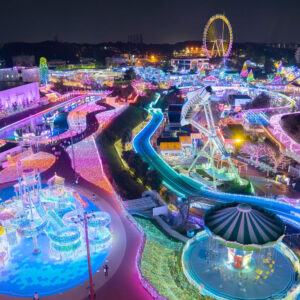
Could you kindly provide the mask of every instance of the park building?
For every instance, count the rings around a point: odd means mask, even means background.
[[[19,70],[10,68],[6,68],[4,69],[0,69],[0,81],[10,82],[14,81],[18,81],[20,80],[20,76],[18,71]]]
[[[191,47],[187,47],[178,51],[175,50],[173,53],[173,55],[175,58],[178,57],[206,57],[206,53],[204,48],[202,45],[201,47],[195,46],[189,46]]]
[[[124,56],[113,56],[111,57],[106,57],[105,59],[107,67],[108,66],[124,66],[128,64],[128,58]]]
[[[0,109],[1,115],[7,115],[14,112],[23,111],[24,109],[31,108],[38,105],[40,99],[39,86],[38,82],[34,82],[25,84],[19,81],[13,82],[8,82],[2,81],[0,84]]]
[[[33,55],[19,55],[17,56],[12,56],[13,66],[31,67],[35,65],[35,56]]]
[[[26,82],[39,82],[39,69],[36,67],[31,68],[19,67],[12,67],[14,68],[10,68],[0,69],[0,82],[15,82],[17,85],[17,82],[21,81]]]
[[[163,156],[180,156],[182,152],[182,147],[180,142],[161,142],[160,145],[160,154]]]
[[[171,137],[162,137],[157,139],[157,143],[159,147],[160,153],[168,162],[169,158],[173,158],[188,157],[192,155],[192,150],[193,144],[191,135],[179,135],[181,136]]]
[[[172,58],[171,61],[171,66],[176,69],[179,70],[199,70],[202,68],[207,69],[209,66],[209,59],[206,57],[200,57],[196,58],[190,57],[180,57],[182,58],[177,57],[179,58]]]
[[[35,67],[31,68],[26,68],[21,70],[21,74],[22,80],[24,83],[35,82],[39,82],[40,80],[39,72],[39,68],[38,67]]]
[[[168,126],[171,130],[171,128],[175,128],[179,129],[181,126],[180,122],[181,112],[183,104],[170,104],[167,112],[168,118]]]
[[[246,95],[232,94],[234,95],[229,95],[228,99],[230,104],[235,106],[236,107],[243,107],[247,104],[252,102],[252,98],[250,96]]]

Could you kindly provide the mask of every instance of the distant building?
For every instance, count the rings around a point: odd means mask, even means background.
[[[21,71],[22,79],[23,82],[39,82],[40,79],[39,74],[39,68],[35,67],[35,68],[22,69]]]
[[[86,64],[86,65],[90,64],[94,64],[96,61],[96,59],[91,57],[81,57],[80,59],[80,63],[82,64]]]
[[[234,105],[236,107],[242,106],[241,107],[247,104],[248,103],[252,102],[252,100],[250,96],[246,95],[230,95],[229,97],[230,103]]]
[[[295,55],[296,60],[299,65],[300,63],[300,47],[298,48],[297,49]]]
[[[33,55],[19,55],[17,56],[12,56],[13,65],[16,66],[18,66],[31,67],[35,65],[35,56]]]
[[[191,47],[187,47],[179,51],[174,51],[173,54],[175,58],[178,57],[198,57],[206,57],[206,53],[204,48],[202,45],[201,47],[195,46],[189,46]]]
[[[5,82],[0,82],[0,105],[1,109],[12,110],[16,107],[26,107],[38,102],[40,98],[39,88],[39,84],[36,82],[27,84],[23,84],[20,82],[13,83]]]
[[[182,57],[184,58],[172,58],[171,61],[171,65],[173,68],[177,68],[177,70],[180,70],[185,69],[185,70],[189,69],[191,70],[192,69],[197,70],[202,68],[202,67],[206,69],[209,65],[209,59],[205,57],[193,58],[188,58]]]
[[[58,66],[62,66],[66,65],[67,61],[66,63],[66,60],[58,59],[54,59],[56,60],[49,60],[48,63],[48,67],[50,68],[54,68]]]
[[[181,127],[180,121],[182,106],[184,105],[180,104],[171,104],[168,109],[168,123],[169,127]]]
[[[0,81],[19,81],[20,79],[18,70],[10,68],[5,68],[7,69],[0,69]]]
[[[297,49],[298,45],[295,43],[274,43],[267,45],[270,46],[274,48],[290,49]]]
[[[112,66],[116,66],[127,65],[128,61],[128,59],[126,57],[122,56],[114,56],[110,57],[107,57],[105,58],[106,62],[107,65]]]

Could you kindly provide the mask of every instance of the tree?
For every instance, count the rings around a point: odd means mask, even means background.
[[[122,157],[127,163],[130,168],[134,170],[135,176],[135,178],[141,178],[144,183],[146,184],[147,180],[147,177],[146,176],[149,166],[146,162],[143,161],[140,155],[140,154],[135,153],[133,150],[128,150],[130,151],[123,151],[122,156]]]
[[[135,173],[135,178],[139,178],[144,176],[145,175],[144,170],[145,172],[145,167],[144,162],[141,157],[140,154],[137,154],[135,153],[133,161],[133,166]],[[147,165],[146,172],[148,168],[148,166]]]
[[[276,171],[277,171],[279,167],[281,170],[286,171],[289,165],[291,165],[292,161],[293,160],[289,158],[279,151],[277,151],[272,147],[268,147],[268,149],[267,154],[270,162],[275,170]]]
[[[161,193],[162,198],[164,198],[167,203],[170,203],[174,195],[174,193],[170,190],[166,188],[167,189],[164,189]]]
[[[261,94],[255,97],[253,101],[247,104],[246,104],[245,108],[248,109],[262,108],[266,108],[270,107],[271,103],[271,99],[270,96],[265,93],[261,93]]]
[[[162,177],[160,173],[158,171],[154,170],[149,170],[146,174],[147,179],[147,183],[151,188],[151,189],[159,191],[160,188],[162,183]]]
[[[63,78],[59,78],[58,81],[55,82],[53,87],[53,91],[54,90],[62,94],[67,93],[65,92],[69,91],[70,87],[64,85],[64,83]]]
[[[189,218],[190,213],[191,197],[192,196],[188,196],[188,198],[183,200],[183,202],[179,204],[177,204],[177,207],[180,213],[181,217],[182,217],[180,226],[185,226]]]
[[[39,70],[40,80],[42,84],[47,84],[49,81],[49,71],[47,63],[47,59],[45,57],[41,57],[40,59]]]
[[[266,56],[265,65],[264,63],[265,71],[267,74],[272,73],[274,68],[274,64],[272,59]]]
[[[132,150],[128,150],[130,151],[123,151],[122,156],[122,157],[127,163],[130,168],[132,168],[134,165],[134,160],[135,152]]]
[[[125,148],[126,143],[130,143],[132,139],[132,131],[129,129],[127,129],[123,132],[121,140],[123,148]]]
[[[258,166],[259,158],[263,156],[268,154],[267,145],[264,143],[257,143],[245,142],[241,147],[239,151],[241,154],[245,154],[242,156],[248,157],[253,160],[255,160],[255,164],[256,168]]]
[[[126,70],[124,76],[124,80],[129,80],[127,81],[133,80],[136,76],[134,71],[133,68],[129,68],[131,69]]]

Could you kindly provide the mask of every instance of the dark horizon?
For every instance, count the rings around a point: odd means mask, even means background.
[[[53,40],[47,39],[49,40],[43,40],[30,42],[26,41],[14,41],[3,43],[2,44],[2,45],[15,44],[40,44],[49,42],[53,42],[69,44],[88,45],[95,46],[105,44],[115,44],[119,43],[126,44],[131,44],[127,41],[105,41],[96,43],[82,42],[70,41],[66,41],[51,39]],[[178,44],[195,43],[202,43],[202,40],[187,40],[183,41],[179,41],[172,43],[151,43],[145,42],[141,44],[136,44],[139,45],[153,46],[160,45],[168,45],[173,46]],[[300,45],[300,41],[299,43],[295,42],[251,42],[247,41],[243,42],[238,42],[234,41],[233,46],[237,44],[243,45],[250,44],[258,45],[275,44],[295,44]]]
[[[148,44],[161,44],[166,43],[173,44],[179,41],[196,40],[201,41],[205,24],[212,15],[219,13],[225,13],[231,23],[233,30],[234,42],[241,43],[300,43],[300,38],[297,34],[300,30],[300,20],[297,15],[300,10],[300,1],[294,0],[287,1],[271,0],[260,1],[256,0],[249,2],[233,0],[224,1],[216,0],[210,3],[201,3],[197,0],[190,0],[184,3],[178,0],[163,0],[141,1],[130,0],[126,1],[118,0],[103,2],[96,0],[77,1],[63,0],[53,0],[49,2],[32,1],[22,2],[12,0],[1,5],[3,13],[0,22],[0,40],[2,44],[12,42],[38,42],[48,40],[54,40],[56,36],[59,41],[90,44],[97,44],[107,42],[127,42],[128,35],[142,33],[144,42]]]

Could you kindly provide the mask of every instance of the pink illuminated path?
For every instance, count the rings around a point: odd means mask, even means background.
[[[96,300],[148,300],[152,299],[148,292],[144,289],[139,280],[136,268],[136,255],[142,239],[141,234],[125,216],[114,194],[108,192],[81,178],[80,177],[79,183],[75,188],[79,193],[88,198],[91,199],[92,192],[96,194],[96,205],[102,210],[108,211],[112,217],[112,221],[115,225],[111,226],[114,242],[108,257],[109,273],[109,277],[105,278],[103,272],[103,268],[93,275],[96,294]],[[67,153],[62,148],[62,154],[51,168],[41,175],[43,183],[52,177],[54,172],[66,179],[66,185],[71,187],[73,179],[73,171],[71,167],[71,161]],[[72,289],[56,295],[41,298],[41,300],[84,300],[88,299],[88,280],[82,284]],[[0,300],[11,300],[16,298],[4,295],[0,295]],[[26,299],[30,300],[33,298],[24,298],[18,297],[18,299]]]
[[[109,278],[105,278],[102,269],[92,277],[95,283],[97,299],[114,300],[148,300],[152,299],[148,292],[144,289],[139,280],[136,268],[136,258],[138,249],[142,239],[141,233],[135,227],[125,216],[114,194],[108,192],[81,178],[80,178],[78,187],[75,188],[81,194],[90,199],[92,193],[96,193],[96,204],[100,209],[108,211],[107,206],[113,208],[108,212],[112,215],[112,219],[120,219],[120,228],[114,229],[113,235],[116,242],[113,246],[115,249],[115,254],[108,257],[109,273],[111,274]],[[53,176],[53,171],[57,171],[57,174],[66,178],[69,184],[73,181],[70,157],[64,152],[52,170],[47,171],[49,177]],[[78,296],[85,292],[86,297],[88,295],[87,290],[83,290],[80,286],[61,294],[44,298],[48,300],[65,299],[75,300],[78,299],[88,299],[88,297],[79,298]],[[123,254],[120,264],[118,265],[117,261]],[[114,236],[119,232],[122,237]],[[84,286],[88,286],[88,282],[84,282]],[[123,237],[125,241],[121,242],[120,239]],[[98,283],[101,287],[97,288]],[[117,265],[114,266],[115,261]]]
[[[123,300],[149,300],[153,298],[150,295],[144,288],[140,282],[136,265],[136,261],[137,253],[142,241],[142,235],[126,217],[115,196],[113,190],[109,191],[101,187],[101,184],[92,183],[81,177],[78,185],[75,189],[81,194],[90,199],[92,193],[96,193],[96,204],[100,209],[108,211],[112,217],[112,221],[118,223],[117,227],[112,229],[114,243],[108,259],[110,277],[105,279],[102,267],[93,277],[97,299],[114,300],[114,299]],[[73,180],[73,172],[70,158],[64,150],[58,161],[51,170],[47,171],[44,175],[51,177],[55,171],[61,176],[65,177],[69,185]],[[67,291],[60,295],[45,297],[48,300],[73,299],[88,299],[88,294],[87,289],[83,289],[81,285],[71,290]],[[118,109],[113,113],[108,111],[97,114],[97,119],[100,124],[101,121],[106,124],[119,113]],[[99,172],[103,178],[108,181],[103,171],[101,159],[99,166]],[[88,138],[88,144],[92,143],[91,136],[81,142],[86,142]],[[83,286],[88,287],[88,282],[84,282]],[[98,148],[92,151],[97,151],[98,156]],[[82,297],[83,293],[86,296]]]
[[[140,282],[136,265],[136,261],[137,253],[142,241],[142,235],[128,219],[124,214],[121,208],[113,190],[109,191],[105,189],[99,184],[92,183],[80,176],[79,183],[74,187],[78,192],[91,200],[91,194],[96,193],[96,205],[102,210],[108,211],[111,215],[112,219],[111,228],[113,239],[112,248],[108,256],[109,273],[109,277],[105,278],[103,272],[103,268],[93,275],[94,287],[96,294],[96,300],[100,299],[107,300],[149,300],[153,298],[150,295],[144,288]],[[65,184],[71,186],[74,179],[72,164],[70,158],[64,149],[60,147],[61,154],[51,168],[42,174],[42,181],[45,182],[52,177],[55,172],[66,179]],[[44,300],[75,300],[88,299],[88,280],[82,284],[72,289],[59,294],[41,298]],[[116,114],[107,113],[100,117],[103,112],[97,115],[98,122],[103,122],[106,126]],[[102,167],[101,161],[99,158],[99,172],[103,178],[107,179]],[[0,295],[1,300],[13,299],[13,297],[4,295]],[[93,151],[98,151],[94,147]],[[25,299],[33,299],[31,298],[22,298]]]

